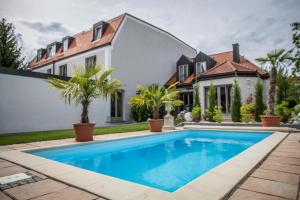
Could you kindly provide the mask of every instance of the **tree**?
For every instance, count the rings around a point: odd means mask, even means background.
[[[276,103],[279,104],[283,101],[286,101],[288,98],[288,94],[290,87],[290,83],[288,75],[286,70],[282,69],[279,69],[277,74],[276,83]]]
[[[294,52],[294,60],[295,68],[292,69],[292,72],[294,76],[299,75],[300,73],[300,22],[296,22],[291,24],[292,30],[293,31],[294,31],[292,39],[293,39],[293,44],[295,45]]]
[[[258,77],[257,80],[255,88],[255,103],[254,107],[255,121],[259,122],[261,121],[260,116],[261,115],[263,114],[266,106],[265,105],[263,101],[263,86],[262,82]]]
[[[165,101],[171,101],[172,106],[175,107],[181,105],[183,102],[180,100],[178,100],[179,91],[177,91],[175,87],[177,83],[176,83],[172,85],[171,85],[167,88],[162,87],[156,84],[150,85],[152,86],[147,86],[137,85],[137,89],[138,88],[140,92],[129,100],[129,104],[132,106],[142,107],[145,106],[149,109],[150,109],[152,113],[153,119],[159,119],[159,112]]]
[[[200,107],[199,91],[199,87],[197,83],[194,87],[194,106],[199,106]]]
[[[3,17],[0,21],[0,66],[5,67],[12,68],[16,68],[14,69],[20,68],[23,66],[24,58],[21,54],[21,50],[22,48],[18,46],[18,43],[17,38],[15,34],[15,28],[12,23],[6,22],[8,21],[4,18]]]
[[[234,80],[233,87],[233,97],[231,109],[231,118],[233,122],[240,122],[241,120],[241,115],[240,111],[241,103],[241,95],[240,88],[236,80]]]
[[[276,88],[277,71],[278,69],[282,69],[286,67],[290,64],[293,59],[291,56],[291,51],[286,51],[283,49],[277,49],[268,53],[266,57],[260,58],[258,58],[254,59],[262,65],[266,66],[267,68],[271,68],[270,82],[270,86],[268,94],[268,110],[267,115],[274,115],[275,98]]]
[[[83,67],[76,67],[74,70],[74,74],[71,79],[67,81],[55,78],[52,77],[48,79],[48,82],[52,88],[55,88],[61,90],[61,94],[65,99],[67,101],[71,104],[71,100],[74,100],[76,104],[81,104],[82,106],[81,123],[89,123],[88,110],[91,103],[95,98],[101,97],[105,99],[113,94],[120,89],[121,85],[120,81],[115,79],[110,79],[108,78],[114,70],[112,69],[104,71],[104,67],[99,67],[91,68],[87,70]],[[98,74],[102,74],[99,77]]]
[[[214,118],[213,120],[215,106],[217,105],[216,98],[215,88],[212,82],[211,82],[208,93],[209,104],[208,107],[208,117],[209,121],[214,121]]]

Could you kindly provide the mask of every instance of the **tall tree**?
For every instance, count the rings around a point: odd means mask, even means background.
[[[194,105],[192,106],[199,106],[200,107],[199,91],[199,87],[197,83],[194,87],[194,92],[193,90],[194,95],[193,93],[194,97],[194,103],[193,101]]]
[[[217,104],[216,99],[216,95],[215,88],[213,84],[214,83],[211,83],[209,88],[208,95],[208,99],[209,103],[208,108],[208,117],[209,121],[214,121],[213,117],[214,115],[214,109]]]
[[[19,47],[17,38],[15,34],[15,28],[12,23],[6,22],[8,21],[4,18],[3,17],[0,21],[0,66],[5,67],[11,68],[15,68],[15,69],[23,67],[23,63],[24,59],[21,54],[21,47]]]
[[[283,49],[277,49],[268,53],[266,57],[258,58],[256,58],[256,61],[265,66],[268,68],[271,68],[270,82],[270,86],[268,94],[268,110],[267,115],[274,115],[275,98],[276,88],[277,70],[282,69],[290,65],[293,58],[291,56],[291,51],[287,51]]]
[[[236,80],[234,80],[233,87],[233,97],[231,109],[231,118],[233,122],[240,122],[241,120],[241,115],[240,111],[241,105],[241,95],[240,88]]]
[[[294,58],[295,68],[292,69],[292,72],[294,76],[300,75],[300,22],[296,22],[291,24],[292,30],[293,31],[294,31],[292,39],[293,39],[293,44],[295,45],[294,52]]]
[[[263,86],[262,82],[258,77],[257,80],[255,88],[255,103],[254,107],[255,121],[259,122],[261,121],[260,116],[261,115],[262,115],[264,111],[266,106],[265,105],[263,101]]]

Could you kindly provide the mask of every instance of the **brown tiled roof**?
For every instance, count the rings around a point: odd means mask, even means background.
[[[174,75],[173,73],[173,76],[167,81],[165,85],[169,85],[168,86],[173,84],[176,83],[177,79],[177,71]]]
[[[248,60],[244,56],[240,56],[240,63],[233,62],[233,52],[231,51],[227,51],[229,52],[226,52],[215,54],[210,55],[216,62],[215,66],[211,68],[205,72],[201,74],[200,75],[199,77],[217,76],[220,75],[233,73],[238,72],[242,73],[259,74],[262,76],[268,76],[268,73],[264,70]],[[179,80],[177,80],[177,72],[167,81],[166,85],[169,85],[174,83]],[[183,83],[187,84],[192,82],[195,78],[195,74],[191,74]]]
[[[228,51],[230,52],[226,52],[217,54],[209,55],[217,62],[215,66],[203,73],[199,75],[201,76],[208,76],[222,74],[238,72],[253,73],[257,73],[261,75],[262,76],[268,76],[267,72],[261,68],[257,66],[242,56],[240,56],[240,63],[233,62],[233,55],[232,51]]]
[[[69,57],[86,51],[91,49],[105,45],[110,43],[114,37],[125,15],[126,14],[124,14],[117,17],[107,21],[107,26],[100,40],[92,41],[93,37],[93,32],[92,28],[86,31],[81,32],[73,36],[73,38],[74,38],[70,44],[69,48],[66,52],[62,52],[62,45],[58,48],[56,53],[53,57],[46,58],[46,54],[44,55],[43,56],[39,62],[36,62],[36,58],[34,58],[30,63],[28,67],[32,69],[37,68],[46,64],[48,64],[54,61]]]
[[[187,78],[184,82],[184,84],[190,84],[193,80],[195,76],[194,72],[193,74],[192,74],[188,77]]]

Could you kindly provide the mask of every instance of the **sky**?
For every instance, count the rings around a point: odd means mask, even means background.
[[[300,20],[300,0],[105,0],[4,0],[0,0],[0,17],[3,17],[14,24],[18,38],[23,47],[23,51],[27,61],[34,57],[37,49],[43,47],[55,41],[60,41],[64,36],[73,35],[89,28],[95,23],[102,20],[107,20],[126,12],[150,23],[171,33],[199,51],[209,54],[232,50],[232,43],[240,43],[240,54],[245,56],[254,62],[255,58],[264,56],[272,50],[279,48],[289,49],[293,47],[292,42],[292,33],[290,24]]]

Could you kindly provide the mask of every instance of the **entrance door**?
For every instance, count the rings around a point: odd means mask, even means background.
[[[123,121],[123,92],[119,91],[112,95],[111,98],[111,121],[114,122],[119,122]]]

